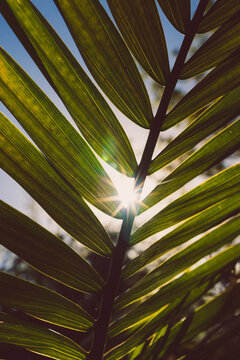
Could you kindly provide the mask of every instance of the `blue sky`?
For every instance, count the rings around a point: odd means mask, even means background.
[[[34,63],[0,14],[0,44],[28,73],[48,95],[64,113],[67,117],[68,115],[63,105]],[[53,0],[33,0],[33,2],[56,30],[70,49],[74,55],[81,63],[84,68],[84,65],[73,41],[59,12],[58,12]],[[0,198],[23,212],[26,208],[27,200],[27,196],[23,189],[19,186],[7,175],[0,169]],[[179,48],[181,44],[182,35],[175,30],[164,16],[161,13],[161,17],[170,56],[172,62],[172,55],[173,50]],[[1,111],[22,130],[16,121],[6,108],[0,103],[0,111]],[[129,131],[129,135],[131,138],[132,125],[125,121],[126,125],[126,131]],[[194,8],[199,1],[195,0],[191,2]],[[107,8],[106,4],[106,0],[101,0],[102,4]]]

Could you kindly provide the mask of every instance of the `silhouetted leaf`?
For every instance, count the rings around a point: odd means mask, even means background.
[[[169,1],[162,0],[158,0],[158,2],[165,14],[168,19],[176,29],[183,33],[185,33],[189,24],[190,20],[190,7],[191,5],[190,0],[180,0],[182,1],[174,0],[167,0]]]
[[[240,10],[240,4],[238,0],[217,0],[212,6],[208,12],[205,15],[200,23],[200,25],[197,32],[201,33],[209,31],[219,26],[224,23],[230,18],[239,10]]]

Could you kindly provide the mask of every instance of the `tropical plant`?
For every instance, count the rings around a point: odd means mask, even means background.
[[[240,256],[240,245],[234,241],[239,234],[240,224],[240,168],[239,164],[228,167],[174,200],[136,230],[131,230],[136,217],[151,208],[208,169],[235,152],[240,146],[240,103],[239,0],[218,0],[206,11],[209,0],[200,0],[191,20],[190,0],[158,0],[158,5],[175,28],[185,35],[173,67],[170,71],[166,44],[157,6],[154,0],[107,0],[115,25],[98,0],[54,0],[58,7],[91,74],[102,91],[119,110],[137,125],[150,130],[140,163],[138,164],[126,133],[109,105],[58,35],[30,0],[1,0],[0,5],[2,14],[53,88],[62,100],[80,132],[76,130],[40,88],[4,49],[0,49],[0,95],[3,103],[15,117],[37,146],[30,142],[2,113],[0,125],[1,167],[23,187],[61,227],[75,239],[99,256],[108,267],[108,274],[106,278],[62,240],[4,202],[0,206],[1,244],[19,256],[43,274],[81,293],[97,294],[101,300],[95,316],[75,302],[46,287],[35,284],[4,272],[0,273],[0,305],[21,311],[31,316],[22,319],[12,314],[0,313],[0,341],[20,346],[35,353],[59,360],[82,359],[96,360],[135,359],[166,359],[170,358],[206,359],[223,340],[228,341],[239,326],[239,316],[236,312],[239,300],[239,284],[233,269]],[[121,205],[117,191],[95,153],[116,170],[134,179],[133,197],[126,208]],[[208,140],[189,156],[157,185],[145,199],[141,200],[142,189],[147,177],[158,171],[206,139]],[[160,134],[198,112],[198,116],[153,160],[153,153]],[[164,89],[157,112],[153,115],[148,95],[136,62]],[[86,201],[108,215],[121,220],[122,226],[115,246],[103,226]],[[201,80],[169,111],[169,105],[178,80],[188,79],[207,72],[206,76]],[[168,232],[124,267],[123,262],[127,249],[170,227]],[[119,279],[128,279],[164,255],[166,261],[153,263],[154,268],[120,295],[118,291]],[[53,329],[53,324],[91,338],[90,350]],[[198,302],[227,272],[231,274],[223,291],[203,303]],[[211,31],[213,35],[186,61],[189,50],[196,34]],[[212,329],[204,340],[194,345],[194,338],[207,329]],[[31,317],[42,320],[32,322]]]

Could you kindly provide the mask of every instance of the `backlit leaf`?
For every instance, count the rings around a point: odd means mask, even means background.
[[[125,41],[132,53],[139,63],[144,69],[153,79],[163,85],[169,74],[169,70],[168,55],[163,31],[161,23],[154,0],[137,0],[133,1],[123,0],[108,0],[108,4],[120,31]]]
[[[79,306],[61,295],[42,286],[34,284],[24,280],[3,272],[0,272],[0,284],[2,289],[5,289],[0,294],[0,299],[1,305],[23,311],[37,318],[54,324],[76,330],[85,331],[93,325],[93,318]]]
[[[168,227],[169,227],[198,213],[212,205],[232,195],[238,196],[240,185],[239,179],[240,175],[240,165],[238,164],[223,171],[204,182],[175,200],[154,216],[134,233],[131,237],[130,244],[132,245]]]
[[[219,64],[196,85],[193,89],[189,91],[177,105],[168,113],[163,125],[162,129],[165,130],[185,119],[196,112],[209,104],[213,101],[227,93],[235,88],[240,85],[239,76],[240,78],[240,51],[232,55],[226,60]]]
[[[208,230],[234,215],[240,212],[239,197],[234,195],[227,198],[211,206],[195,215],[161,238],[149,247],[137,257],[127,264],[122,273],[122,277],[125,278],[129,277],[139,270],[144,267],[175,247],[180,245],[197,235],[202,233],[207,230]]]
[[[122,318],[113,325],[111,331],[112,335],[123,331],[141,322],[145,319],[149,318],[154,314],[159,312],[159,309],[175,300],[184,296],[188,292],[205,282],[209,280],[223,270],[228,265],[237,261],[240,257],[240,244],[236,244],[219,253],[195,268],[186,272],[180,277],[166,284],[158,290],[158,292],[150,297],[145,301],[131,311],[129,311],[127,315]]]
[[[9,9],[3,1],[3,14],[30,54],[36,61],[37,64],[50,81],[53,86],[63,101],[75,121],[81,132],[88,142],[96,152],[100,156],[112,166],[122,172],[132,176],[137,166],[134,154],[128,139],[124,131],[110,107],[58,35],[50,25],[30,2],[29,0],[14,1],[6,0],[11,8]],[[18,30],[19,24],[25,33],[21,36]],[[29,90],[35,86],[27,80]],[[46,110],[49,110],[50,104],[46,105],[47,100],[45,99]]]
[[[234,240],[240,233],[240,217],[236,218],[222,225],[185,248],[174,255],[168,258],[151,272],[147,274],[144,278],[136,282],[126,293],[122,294],[116,302],[115,307],[117,310],[136,301],[140,298],[150,293],[167,282],[180,273],[196,263],[205,256],[217,251],[220,247]]]
[[[111,215],[119,204],[117,201],[113,202],[106,199],[114,198],[117,199],[117,193],[110,179],[92,151],[86,143],[74,128],[41,90],[20,67],[5,51],[0,49],[0,64],[1,68],[0,77],[0,97],[2,101],[32,138],[37,145],[48,158],[50,162],[76,191],[90,202],[101,210],[106,212]]]
[[[126,46],[117,30],[102,6],[98,0],[81,0],[81,2],[74,0],[54,0],[63,15],[63,16],[83,58],[88,68],[98,84],[113,103],[117,107],[128,117],[140,126],[148,128],[152,118],[152,111],[147,92],[136,66]]]
[[[214,67],[228,57],[236,50],[239,48],[240,38],[240,23],[239,21],[240,13],[236,13],[232,20],[224,24],[202,45],[187,62],[184,66],[181,72],[180,77],[182,79],[186,79],[200,74]]]
[[[240,119],[235,122],[216,135],[179,165],[173,172],[164,179],[161,182],[158,186],[154,188],[152,192],[143,200],[143,204],[140,210],[141,212],[156,204],[163,199],[206,170],[239,149],[240,145]]]
[[[168,144],[152,162],[149,169],[149,173],[153,173],[160,169],[189,150],[198,143],[219,128],[232,120],[240,114],[240,104],[239,100],[240,94],[240,87],[238,87],[222,97],[211,106],[208,108],[194,121],[183,131],[169,144]]]
[[[57,223],[76,239],[94,251],[101,254],[109,255],[113,246],[111,241],[106,232],[96,217],[80,196],[67,185],[58,175],[49,164],[45,158],[36,148],[31,142],[26,139],[23,135],[4,115],[0,114],[0,148],[1,152],[0,163],[1,168],[17,181],[43,208]]]
[[[91,292],[101,290],[101,285],[103,285],[103,281],[96,271],[83,259],[74,251],[60,239],[32,220],[19,212],[2,201],[0,201],[0,227],[1,233],[0,244],[16,254],[38,270],[47,275],[69,286],[81,291]]]
[[[182,299],[178,299],[169,304],[162,308],[160,312],[151,319],[146,321],[134,331],[132,327],[120,335],[126,337],[126,341],[116,348],[112,349],[106,357],[107,360],[113,360],[118,359],[132,351],[135,347],[139,345],[148,338],[152,335],[156,333],[156,329],[160,329],[165,327],[172,313],[174,313],[177,309],[179,313],[179,308],[182,302]],[[204,283],[191,291],[185,300],[183,305],[181,307],[181,311],[183,311],[192,303],[205,293],[209,286],[209,283]],[[113,333],[110,328],[110,336]]]
[[[216,318],[220,318],[221,320],[234,313],[234,308],[237,306],[240,294],[240,287],[238,284],[236,287],[230,288],[226,290],[221,294],[215,297],[203,305],[197,308],[194,312],[192,320],[190,325],[184,337],[181,342],[183,344],[192,339],[194,339],[197,335],[206,330],[213,325],[214,327],[214,321],[216,321]],[[180,329],[185,319],[184,319],[177,324],[176,324],[170,333],[167,345],[171,343]]]
[[[60,360],[82,360],[86,359],[86,351],[74,342],[62,335],[46,328],[34,325],[32,323],[18,319],[0,312],[0,341],[4,343],[12,344],[24,347],[28,350],[38,354],[44,355],[53,359]]]

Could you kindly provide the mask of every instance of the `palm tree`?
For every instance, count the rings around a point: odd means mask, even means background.
[[[108,270],[106,278],[62,240],[4,202],[0,206],[1,244],[16,254],[40,272],[79,293],[79,299],[85,294],[94,294],[100,299],[96,314],[92,314],[76,300],[71,300],[57,292],[4,272],[0,272],[0,305],[23,312],[27,316],[19,317],[15,311],[0,313],[0,341],[22,347],[32,352],[58,360],[81,359],[95,360],[136,359],[206,359],[214,355],[222,342],[230,343],[239,327],[239,284],[235,265],[240,257],[240,246],[235,240],[239,234],[240,186],[240,168],[238,164],[226,168],[172,201],[138,228],[132,228],[136,217],[148,210],[201,174],[238,150],[240,146],[239,104],[240,86],[239,19],[240,3],[235,0],[218,0],[207,10],[208,0],[200,0],[192,19],[189,0],[158,0],[158,5],[175,28],[185,35],[174,65],[170,70],[164,34],[155,0],[107,0],[115,25],[98,0],[54,0],[92,76],[105,95],[121,112],[138,126],[149,129],[149,135],[138,165],[129,140],[118,119],[100,92],[54,30],[30,0],[2,0],[0,6],[2,14],[53,88],[62,100],[79,130],[76,130],[40,88],[4,49],[0,50],[1,100],[22,126],[36,145],[31,142],[2,114],[0,123],[1,167],[23,187],[66,232],[101,258]],[[116,170],[135,181],[128,207],[122,207],[117,191],[95,153]],[[142,201],[141,196],[144,183],[148,176],[162,169],[201,142],[205,142],[168,174]],[[136,64],[136,61],[152,79],[164,88],[157,112],[153,115],[148,93]],[[153,159],[153,153],[160,134],[190,117],[195,119]],[[86,201],[101,211],[120,220],[122,224],[116,245]],[[207,74],[170,110],[169,106],[178,81],[195,77],[203,73]],[[124,258],[128,249],[165,229],[169,230],[133,260],[124,266]],[[208,40],[186,61],[189,50],[197,33],[204,33],[213,31]],[[154,267],[123,291],[118,291],[120,279],[131,279],[152,262]],[[70,335],[63,335],[61,329],[75,330],[74,342]],[[216,294],[216,285],[224,277],[225,287]],[[234,359],[235,341],[227,357]],[[201,342],[197,336],[205,332],[205,336]],[[163,256],[165,261],[155,262]],[[91,346],[87,347],[90,338]]]

